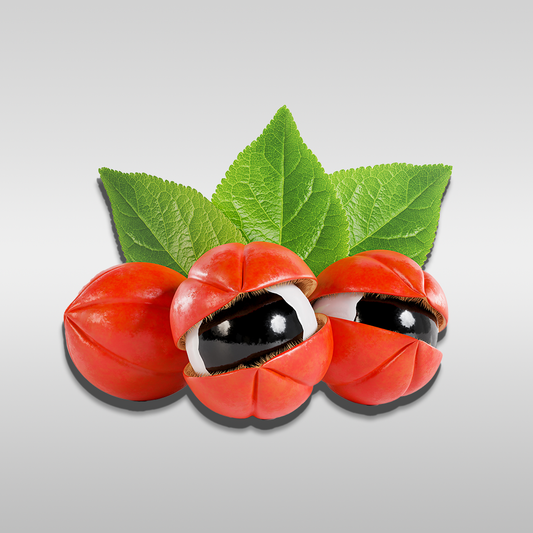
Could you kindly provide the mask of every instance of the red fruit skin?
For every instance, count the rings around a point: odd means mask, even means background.
[[[414,392],[427,384],[436,372],[442,359],[442,352],[424,342],[405,335],[342,319],[331,317],[334,342],[334,354],[329,368],[323,380],[333,391],[342,397],[356,403],[368,405],[377,405],[387,403]]]
[[[185,371],[186,382],[199,400],[214,412],[233,418],[246,418],[252,416],[263,419],[273,419],[288,414],[297,408],[310,396],[313,386],[322,379],[330,363],[333,348],[330,322],[325,315],[316,315],[322,319],[323,326],[311,337],[291,349],[276,356],[257,368],[247,368],[210,376],[191,376]],[[177,289],[171,308],[171,325],[174,342],[184,348],[184,336],[189,329],[206,317],[234,299],[241,293],[251,292],[284,282],[305,281],[299,285],[307,296],[316,288],[316,278],[304,261],[291,251],[277,244],[257,242],[244,245],[235,243],[218,246],[205,254],[190,269],[188,279]]]
[[[191,268],[187,279],[179,288],[172,303],[171,312],[171,327],[175,343],[184,349],[184,344],[180,340],[190,328],[237,297],[239,293],[251,292],[281,283],[297,280],[307,280],[310,288],[305,293],[307,297],[317,285],[316,278],[305,262],[294,253],[286,248],[277,244],[262,242],[253,242],[246,245],[235,243],[218,246],[207,252],[198,259]]]
[[[427,343],[402,334],[339,318],[330,317],[334,341],[334,350],[331,364],[323,380],[335,393],[353,402],[368,405],[378,405],[390,402],[417,391],[431,380],[441,363],[442,353]],[[439,332],[446,327],[448,319],[448,305],[443,291],[434,278],[425,272],[411,259],[396,252],[384,250],[373,250],[340,260],[324,270],[318,277],[318,287],[310,298],[312,302],[322,296],[350,292],[378,293],[425,300],[439,315]]]
[[[259,367],[241,369],[226,373],[209,376],[187,376],[187,368],[184,374],[187,383],[195,395],[206,407],[223,416],[240,419],[253,416],[260,419],[274,419],[291,413],[304,403],[311,394],[314,385],[321,381],[329,366],[333,349],[333,339],[330,320],[324,315],[316,315],[322,318],[324,326],[306,341],[271,359]]]
[[[161,398],[177,392],[184,387],[183,370],[188,361],[186,352],[177,348],[173,342],[170,327],[170,306],[176,290],[186,277],[164,266],[148,263],[126,263],[106,270],[95,277],[80,292],[64,313],[65,334],[69,353],[73,362],[82,375],[97,388],[109,394],[126,400],[145,401]]]

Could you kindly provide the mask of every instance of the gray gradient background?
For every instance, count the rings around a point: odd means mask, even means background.
[[[2,409],[0,530],[5,531],[215,531],[230,525],[233,531],[312,530],[401,531],[523,531],[530,520],[531,484],[531,280],[532,16],[526,2],[197,2],[4,2],[0,11],[1,96],[0,149],[2,248],[2,339],[0,385]],[[445,356],[436,379],[419,394],[381,408],[365,408],[337,400],[321,385],[298,413],[274,422],[224,420],[207,412],[186,391],[142,410],[94,392],[68,365],[62,328],[62,313],[83,286],[98,272],[120,262],[107,207],[97,182],[99,166],[148,173],[194,187],[209,197],[237,154],[258,136],[280,106],[289,106],[303,138],[327,171],[392,162],[452,164],[455,170],[443,202],[437,239],[426,269],[442,284],[450,304],[450,326],[439,346]]]

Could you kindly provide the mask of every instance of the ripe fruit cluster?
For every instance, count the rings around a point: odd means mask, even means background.
[[[127,400],[144,401],[165,397],[188,385],[197,398],[210,409],[227,417],[273,419],[294,411],[308,399],[315,384],[323,380],[334,392],[353,402],[369,405],[384,404],[422,388],[434,375],[443,355],[435,348],[438,333],[446,327],[448,316],[446,299],[438,283],[412,260],[396,252],[380,250],[361,253],[330,265],[317,278],[298,255],[278,244],[255,242],[245,245],[236,243],[218,246],[203,255],[190,270],[187,278],[168,268],[150,263],[127,263],[104,271],[86,285],[64,314],[66,343],[73,363],[92,384],[107,393]]]

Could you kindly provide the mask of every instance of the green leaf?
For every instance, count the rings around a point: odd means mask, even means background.
[[[218,245],[233,242],[246,242],[239,230],[207,199],[194,189],[152,176],[136,173],[128,174],[103,168],[98,171],[111,202],[114,220],[123,252],[127,261],[149,262],[163,265],[171,268],[186,276],[193,263],[205,252]]]
[[[300,256],[316,274],[335,261],[348,255],[348,226],[345,213],[331,183],[317,159],[302,141],[291,113],[286,107],[282,107],[259,137],[239,155],[214,193],[212,201],[242,232],[248,241],[264,241],[280,244],[290,249]]]
[[[347,213],[350,235],[350,256],[371,249],[386,249],[399,252],[410,257],[422,266],[433,245],[439,220],[441,200],[451,175],[452,167],[440,164],[419,166],[395,163],[393,164],[339,171],[329,176]]]

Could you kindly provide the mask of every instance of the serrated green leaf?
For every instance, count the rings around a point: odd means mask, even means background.
[[[242,234],[221,211],[194,189],[145,174],[132,173],[128,174],[105,168],[99,170],[101,178],[111,202],[113,216],[122,249],[127,261],[149,262],[164,265],[177,271],[186,276],[193,263],[205,252],[218,245],[233,242],[246,242]]]
[[[452,167],[443,165],[429,165],[419,166],[395,163],[393,164],[338,171],[329,176],[347,213],[350,236],[350,255],[373,249],[386,249],[399,252],[410,257],[422,266],[425,262],[434,242],[440,214],[440,207],[443,194],[451,175]]]
[[[307,262],[308,266],[317,274],[332,263],[348,255],[348,226],[345,213],[331,183],[317,159],[302,141],[291,113],[286,107],[282,107],[259,137],[239,155],[214,193],[212,201],[242,232],[248,241],[264,241],[280,244],[292,250]]]

